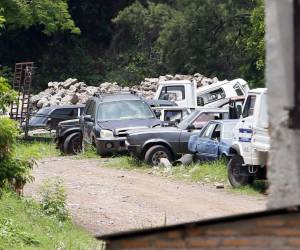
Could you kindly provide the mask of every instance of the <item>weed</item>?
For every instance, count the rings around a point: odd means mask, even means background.
[[[66,198],[67,198],[63,184],[62,180],[58,178],[53,178],[49,179],[46,179],[42,184],[40,193],[41,195],[41,206],[46,215],[53,215],[57,217],[60,221],[63,221],[69,218],[69,216],[68,212],[66,208]]]

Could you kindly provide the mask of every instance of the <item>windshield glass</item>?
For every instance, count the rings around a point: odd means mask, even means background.
[[[97,115],[97,120],[100,121],[118,120],[137,119],[145,119],[154,118],[154,115],[150,108],[147,104],[140,100],[125,100],[123,101],[113,102],[103,103],[99,105]]]
[[[191,123],[195,118],[198,115],[199,111],[194,111],[189,115],[177,125],[180,129],[186,129],[189,124],[191,124]]]

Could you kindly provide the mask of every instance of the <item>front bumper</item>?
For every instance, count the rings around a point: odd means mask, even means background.
[[[140,159],[142,157],[141,153],[142,155],[142,149],[140,145],[131,145],[127,143],[127,147],[130,154]]]
[[[97,152],[101,154],[108,154],[112,153],[125,152],[127,151],[127,147],[125,141],[126,141],[126,137],[114,137],[110,138],[97,138],[96,140],[96,144]]]

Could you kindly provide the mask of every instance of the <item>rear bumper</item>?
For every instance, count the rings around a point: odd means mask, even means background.
[[[125,141],[126,141],[126,137],[114,137],[110,138],[97,138],[96,140],[96,144],[97,152],[101,154],[108,154],[112,153],[125,152],[127,151],[127,147]]]

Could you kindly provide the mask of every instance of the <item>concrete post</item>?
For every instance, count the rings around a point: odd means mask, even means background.
[[[271,149],[268,165],[268,177],[270,181],[270,192],[268,208],[276,208],[286,206],[300,205],[300,130],[289,130],[287,121],[288,117],[287,107],[292,107],[293,103],[294,77],[294,53],[293,4],[293,0],[266,0],[266,35],[267,61],[266,75],[268,91],[268,99],[270,119]]]

